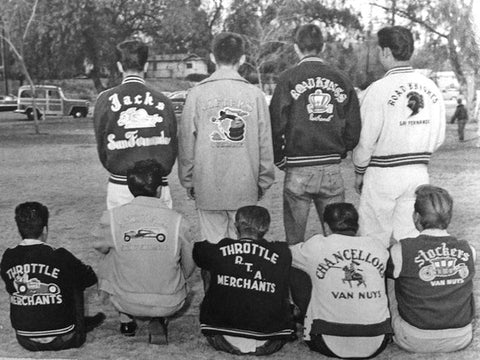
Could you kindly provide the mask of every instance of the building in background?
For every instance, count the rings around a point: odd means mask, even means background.
[[[195,74],[208,75],[207,61],[195,54],[164,54],[162,55],[154,55],[149,58],[148,63],[147,78],[152,79],[179,78],[185,78],[191,74]]]

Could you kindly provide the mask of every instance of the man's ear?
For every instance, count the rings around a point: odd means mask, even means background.
[[[215,57],[213,53],[210,53],[209,56],[210,56],[210,60],[216,65],[217,63]]]
[[[122,65],[119,61],[115,64],[117,64],[117,69],[118,67],[119,72],[123,74],[124,72],[124,70]]]
[[[145,73],[147,73],[149,63],[147,61],[144,66],[143,71]]]
[[[156,192],[156,196],[157,198],[161,198],[163,186],[161,184],[159,187],[158,185]]]
[[[244,64],[246,60],[246,56],[244,53],[240,58],[238,63],[239,65],[240,66]]]
[[[301,50],[299,49],[298,44],[297,45],[295,42],[294,47],[295,52],[300,59],[303,58],[303,54]]]
[[[421,216],[418,212],[414,211],[412,217],[413,215],[413,221],[416,229],[421,232],[423,229],[423,227],[421,223]]]

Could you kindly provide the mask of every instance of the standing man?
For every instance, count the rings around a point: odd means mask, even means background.
[[[259,88],[251,84],[239,75],[238,70],[245,60],[244,40],[239,34],[226,32],[220,34],[213,40],[211,60],[216,64],[217,69],[212,75],[191,89],[187,97],[179,130],[179,178],[189,197],[195,200],[198,211],[202,238],[214,244],[226,237],[235,238],[236,234],[234,217],[237,209],[242,206],[255,205],[273,183],[274,177],[273,157],[270,122],[267,104],[264,95]]]
[[[150,88],[145,85],[144,74],[147,70],[148,49],[147,45],[138,40],[127,40],[117,45],[118,69],[123,75],[123,80],[121,85],[102,92],[98,97],[94,111],[94,127],[99,157],[105,169],[111,173],[107,190],[107,205],[108,209],[130,202],[134,198],[127,187],[126,171],[133,166],[136,161],[151,159],[157,160],[169,175],[177,155],[177,129],[176,120],[173,108],[168,98],[159,92]],[[171,208],[171,198],[167,180],[164,178],[162,199]]]
[[[458,97],[457,101],[458,105],[457,106],[454,114],[451,119],[451,121],[452,125],[456,119],[458,127],[458,133],[459,139],[462,143],[464,140],[464,132],[466,124],[468,121],[468,112],[464,105],[463,106],[462,99]]]
[[[304,241],[306,225],[312,199],[315,205],[321,223],[325,204],[344,201],[344,186],[339,164],[346,154],[356,146],[359,138],[361,124],[358,99],[353,86],[345,75],[322,60],[319,55],[323,48],[323,37],[320,29],[312,24],[300,26],[296,33],[294,48],[301,61],[294,67],[281,74],[270,104],[275,164],[281,169],[286,171],[284,186],[284,223],[287,240],[292,245]]]
[[[361,105],[362,127],[360,142],[353,152],[353,159],[356,174],[355,185],[356,191],[361,194],[359,210],[360,235],[381,234],[385,235],[385,246],[387,247],[390,236],[397,240],[417,234],[412,218],[415,190],[418,186],[429,182],[428,165],[431,154],[444,142],[446,121],[445,109],[441,92],[431,80],[413,70],[409,61],[414,50],[414,43],[412,33],[401,25],[381,29],[378,33],[378,47],[379,61],[387,72],[384,77],[375,82],[367,88]]]

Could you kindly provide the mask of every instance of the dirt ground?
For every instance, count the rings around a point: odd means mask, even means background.
[[[25,201],[40,201],[49,207],[51,215],[49,227],[49,243],[57,247],[66,247],[85,262],[96,268],[99,256],[91,247],[92,238],[91,233],[105,207],[107,174],[98,161],[92,128],[91,119],[73,120],[69,118],[42,121],[40,135],[33,135],[33,125],[25,121],[2,119],[3,114],[0,118],[0,252],[17,244],[20,239],[14,221],[14,206]],[[9,319],[9,299],[4,289],[0,292],[0,358],[121,359],[232,359],[237,357],[215,352],[207,344],[199,330],[198,314],[203,292],[198,271],[189,281],[190,292],[190,305],[180,317],[174,318],[170,325],[170,345],[163,347],[147,344],[146,324],[142,324],[136,337],[126,339],[118,333],[119,323],[115,312],[111,305],[101,302],[94,287],[87,292],[88,310],[91,314],[103,310],[107,315],[107,320],[102,326],[88,334],[87,342],[82,348],[54,353],[31,353],[22,349],[17,343]],[[454,196],[455,206],[450,232],[458,237],[468,240],[480,250],[480,211],[477,204],[480,197],[480,150],[475,147],[475,123],[467,126],[467,142],[457,143],[455,125],[448,125],[447,142],[434,156],[430,168],[432,183],[446,188]],[[480,355],[480,334],[475,330],[475,338],[471,346],[465,350],[454,354],[432,355],[408,354],[392,343],[377,359],[478,359]],[[281,205],[282,173],[277,171],[277,180],[262,202],[272,213],[272,224],[268,239],[283,240]],[[175,208],[186,216],[193,226],[199,229],[193,204],[189,201],[179,183],[174,169],[170,181]],[[310,351],[301,340],[286,345],[280,352],[269,357],[273,359],[321,359],[326,358]],[[347,200],[358,205],[358,197],[353,191],[353,170],[351,162],[348,158],[342,165],[347,191]],[[308,235],[319,231],[319,224],[312,212],[309,223]],[[475,278],[477,300],[479,293],[479,279],[477,274]]]

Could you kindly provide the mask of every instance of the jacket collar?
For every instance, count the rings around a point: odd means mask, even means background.
[[[306,62],[319,62],[324,63],[324,60],[319,57],[315,55],[308,55],[304,57],[299,61],[299,64]]]
[[[145,81],[143,77],[136,75],[128,75],[124,77],[122,81],[122,84],[129,83],[138,83],[145,84]]]
[[[21,246],[39,245],[46,245],[46,243],[40,240],[36,239],[24,239],[18,244]]]
[[[419,234],[435,237],[445,237],[450,236],[447,230],[441,229],[425,229]]]
[[[167,208],[163,201],[162,201],[158,198],[154,197],[138,196],[131,201],[132,204],[143,206],[159,208]]]
[[[395,67],[387,71],[384,76],[385,77],[392,74],[403,73],[411,73],[414,71],[412,67],[410,66],[397,66],[399,67]]]
[[[245,79],[236,71],[232,69],[218,69],[213,73],[206,79],[201,82],[200,84],[206,83],[219,80],[230,80],[241,81],[246,83],[250,83]]]

